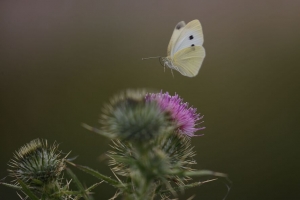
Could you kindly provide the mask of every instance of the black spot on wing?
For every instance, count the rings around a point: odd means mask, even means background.
[[[195,46],[196,45],[192,44],[191,47]]]
[[[189,36],[190,41],[191,40],[194,39],[193,35]]]
[[[178,25],[177,23],[176,29],[178,30],[182,28],[183,26],[180,22]]]
[[[175,30],[179,30],[183,28],[184,26],[185,28],[185,22],[183,21],[179,21],[181,22],[177,23],[176,27],[175,25]]]

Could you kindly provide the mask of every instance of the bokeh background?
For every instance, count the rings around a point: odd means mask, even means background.
[[[246,199],[300,199],[300,146],[299,106],[300,72],[300,1],[267,0],[257,1],[235,0],[137,1],[133,0],[119,1],[68,1],[0,1],[0,179],[7,175],[7,163],[16,149],[35,138],[46,138],[51,143],[58,140],[61,149],[65,152],[72,150],[71,156],[79,155],[76,162],[93,168],[107,174],[112,175],[104,160],[98,159],[109,147],[109,141],[100,136],[87,131],[79,125],[84,122],[95,126],[102,106],[112,95],[126,88],[150,88],[177,93],[204,115],[205,136],[192,139],[197,151],[197,169],[209,169],[227,173],[234,184],[227,200]],[[142,57],[166,55],[167,46],[174,27],[181,20],[188,22],[194,19],[199,19],[203,27],[204,35],[204,45],[207,55],[198,76],[194,78],[187,78],[174,71],[174,79],[169,69],[164,72],[157,59],[141,61]],[[195,199],[221,200],[226,192],[226,188],[222,182],[216,181],[186,192],[180,199],[196,194]],[[107,199],[113,196],[115,190],[103,183],[95,191],[95,199]],[[18,199],[14,190],[0,186],[0,199]],[[84,183],[89,185],[97,180],[74,169]]]

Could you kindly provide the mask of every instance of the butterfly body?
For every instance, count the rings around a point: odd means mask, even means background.
[[[203,43],[203,36],[201,24],[198,20],[194,20],[186,24],[182,21],[176,25],[169,43],[167,53],[167,57],[162,57],[161,60],[163,65],[175,70],[179,71],[183,75],[189,77],[193,77],[197,75],[199,71],[205,56],[205,51],[202,45]]]

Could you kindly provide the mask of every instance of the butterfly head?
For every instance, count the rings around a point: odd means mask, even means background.
[[[172,69],[174,69],[172,61],[170,58],[171,57],[160,57],[159,60],[161,65],[165,67],[167,66],[168,67]]]

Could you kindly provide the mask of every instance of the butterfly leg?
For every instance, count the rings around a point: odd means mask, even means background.
[[[171,68],[171,72],[174,79],[174,77],[173,70]]]

